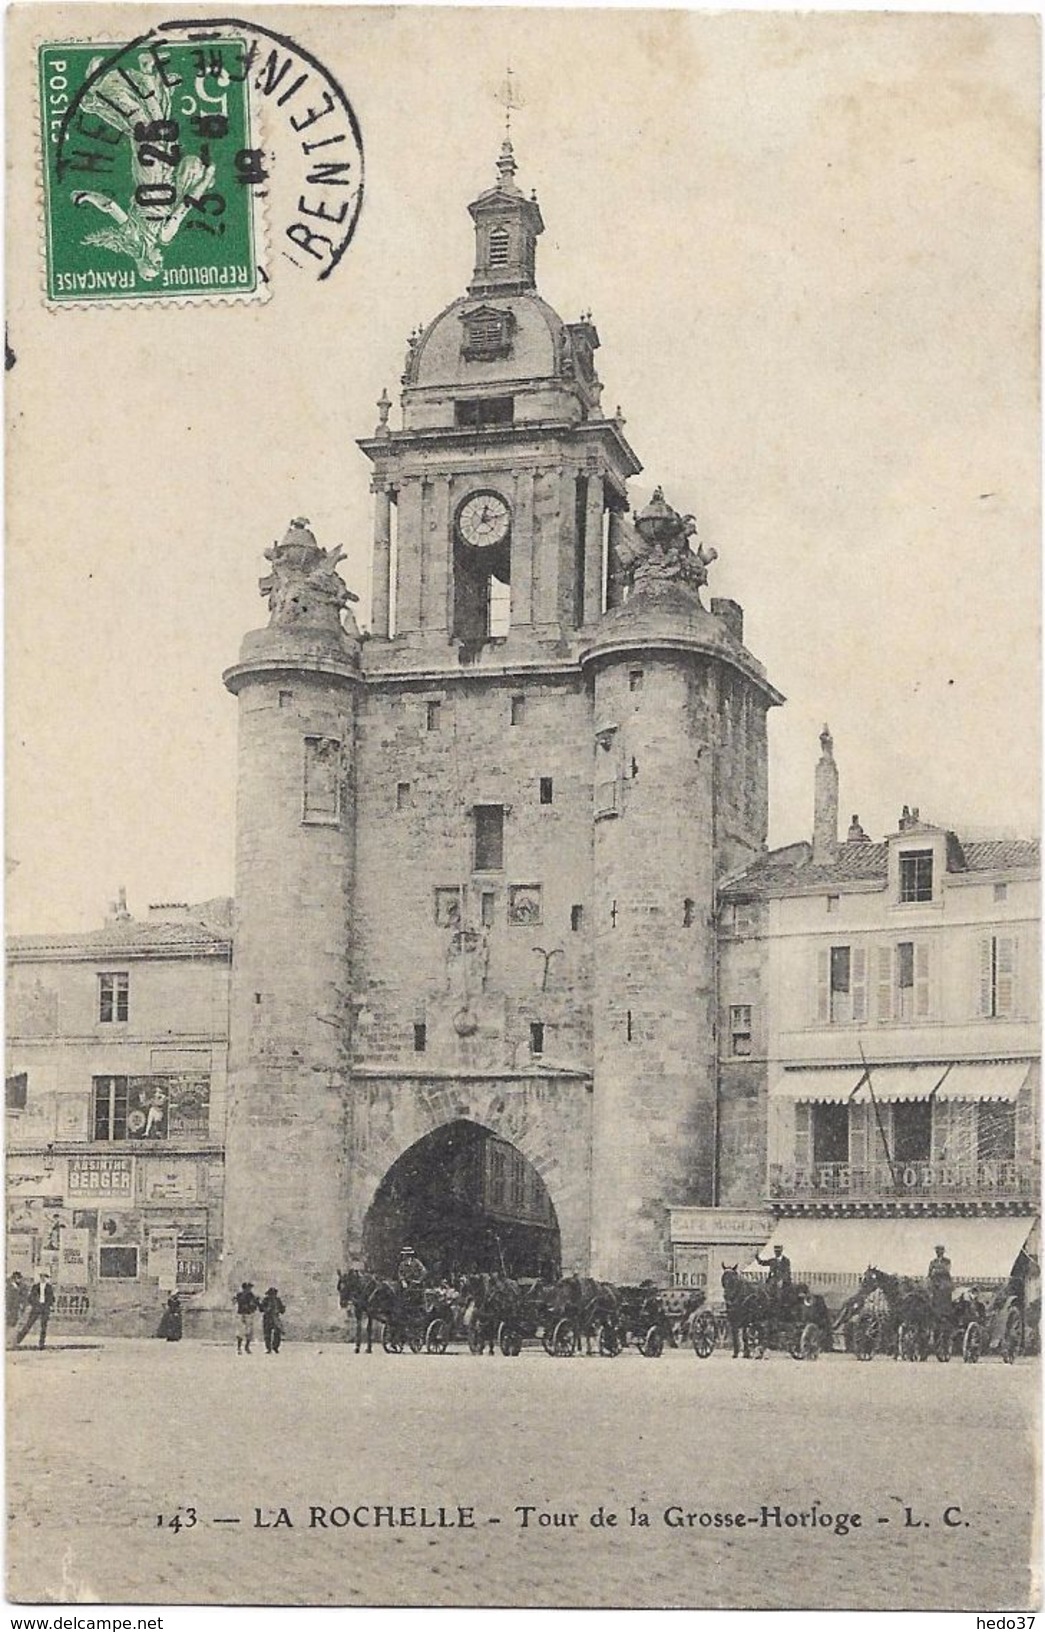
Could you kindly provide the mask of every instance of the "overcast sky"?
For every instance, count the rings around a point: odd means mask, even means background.
[[[600,333],[605,408],[620,404],[644,472],[631,486],[637,509],[657,483],[719,551],[709,589],[745,605],[747,642],[789,701],[771,716],[772,843],[809,835],[818,730],[832,724],[846,817],[857,810],[872,837],[893,830],[904,801],[945,825],[1026,834],[1038,831],[1038,43],[1034,19],[1007,16],[267,9],[262,15],[330,65],[354,102],[365,140],[368,189],[357,234],[339,270],[321,286],[278,264],[267,306],[45,311],[42,304],[29,39],[123,35],[172,12],[125,6],[119,19],[85,4],[14,14],[9,45],[9,311],[17,364],[9,378],[7,635],[9,930],[91,928],[123,883],[136,914],[151,901],[201,898],[232,891],[236,704],[220,684],[246,630],[263,622],[262,553],[294,515],[310,516],[321,543],[346,545],[345,579],[367,599],[371,518],[368,463],[353,441],[372,432],[381,388],[397,395],[407,333],[464,290],[473,262],[468,201],[491,183],[504,120],[497,98],[510,59],[523,103],[512,125],[522,187],[537,189],[547,229],[538,246],[538,287],[568,321],[590,306]]]

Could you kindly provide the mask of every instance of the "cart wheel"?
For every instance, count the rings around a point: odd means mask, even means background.
[[[983,1329],[976,1320],[970,1322],[965,1331],[962,1347],[962,1353],[963,1361],[968,1364],[973,1364],[978,1361],[983,1351],[984,1344]]]
[[[799,1358],[806,1360],[818,1360],[822,1349],[822,1335],[819,1327],[815,1324],[810,1322],[805,1324],[802,1328],[799,1339]]]
[[[498,1342],[502,1355],[509,1357],[517,1356],[521,1351],[521,1337],[517,1330],[508,1323],[503,1321],[499,1325]]]
[[[906,1361],[914,1361],[918,1359],[920,1354],[920,1346],[919,1333],[917,1327],[909,1323],[902,1323],[899,1329],[898,1336],[898,1351],[900,1359]]]
[[[658,1358],[663,1354],[664,1344],[664,1336],[659,1327],[651,1326],[639,1341],[638,1346],[643,1356],[649,1358]]]
[[[468,1330],[468,1346],[471,1353],[478,1355],[482,1353],[485,1346],[483,1332],[477,1321]]]
[[[410,1332],[407,1339],[409,1347],[412,1353],[418,1354],[424,1351],[425,1343],[424,1331],[423,1328],[413,1328]]]
[[[440,1354],[445,1353],[449,1340],[449,1326],[447,1321],[439,1316],[430,1321],[425,1334],[424,1345],[429,1354]]]
[[[715,1317],[711,1311],[705,1309],[698,1312],[692,1320],[690,1331],[691,1340],[696,1356],[702,1359],[710,1357],[716,1345],[718,1328]]]
[[[555,1355],[554,1338],[554,1326],[546,1326],[543,1328],[541,1341],[546,1353],[550,1355]]]
[[[570,1357],[575,1353],[576,1343],[575,1332],[570,1322],[565,1319],[560,1319],[555,1325],[552,1336],[552,1353],[557,1357]]]
[[[608,1357],[615,1357],[620,1354],[622,1346],[620,1338],[614,1326],[605,1324],[599,1327],[598,1342],[598,1348],[601,1355]]]
[[[1025,1336],[1023,1317],[1019,1309],[1014,1308],[1009,1312],[1001,1344],[1003,1361],[1011,1365],[1022,1352]]]
[[[402,1352],[403,1344],[401,1337],[393,1328],[386,1326],[383,1336],[383,1347],[386,1353],[397,1354]]]
[[[950,1328],[945,1326],[935,1329],[932,1335],[932,1351],[939,1363],[948,1363],[952,1357],[953,1347],[953,1337]]]

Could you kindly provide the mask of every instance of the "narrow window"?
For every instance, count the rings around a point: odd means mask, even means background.
[[[837,912],[839,907],[840,897],[836,894],[829,894],[826,899],[827,905],[827,912],[832,913]]]
[[[905,903],[930,902],[933,898],[933,854],[931,850],[911,852],[900,855],[900,902]]]
[[[27,1104],[28,1074],[23,1072],[7,1076],[5,1080],[5,1104],[7,1109],[16,1110],[24,1110]]]
[[[99,1019],[100,1023],[127,1022],[129,1013],[129,975],[125,973],[103,973],[98,976],[99,986]]]
[[[812,1105],[812,1154],[814,1164],[819,1168],[826,1166],[845,1166],[849,1159],[849,1107],[847,1103],[824,1102]]]
[[[683,919],[683,927],[692,927],[695,921],[695,901],[689,897],[684,900]]]
[[[322,737],[306,737],[304,741],[305,751],[303,817],[304,822],[335,825],[340,819],[341,779],[341,742],[337,739]]]
[[[413,1027],[413,1037],[414,1051],[417,1053],[422,1053],[426,1051],[427,1039],[427,1028],[425,1023],[420,1022],[416,1022]]]
[[[629,1009],[626,1014],[626,1037],[629,1044],[633,1039],[633,1022],[632,1011]]]
[[[530,1044],[531,1054],[536,1056],[544,1053],[544,1024],[540,1022],[530,1022]]]
[[[401,782],[397,784],[396,795],[396,807],[397,811],[402,811],[410,808],[412,802],[411,797],[411,785],[406,782]]]
[[[851,973],[851,952],[848,946],[830,948],[830,1018],[832,1023],[846,1023],[852,1019],[852,1009],[850,989]]]
[[[636,668],[629,671],[629,689],[632,693],[642,690],[644,679],[644,671],[640,668]]]
[[[542,805],[550,805],[553,801],[553,779],[549,777],[542,777],[540,780],[539,798]]]
[[[511,698],[511,709],[510,718],[512,726],[520,726],[524,723],[526,698],[521,695],[516,695]]]
[[[492,927],[494,923],[496,896],[493,892],[484,891],[481,895],[481,923],[484,928]]]
[[[993,887],[993,899],[997,902],[1003,902],[1007,900],[1007,883],[1002,882],[1000,883],[995,883]]]
[[[908,1021],[914,1018],[915,950],[913,942],[902,942],[897,945],[897,997],[896,1006],[899,1020]]]
[[[440,724],[440,702],[436,700],[429,700],[426,704],[426,729],[430,732],[438,731]]]
[[[123,1140],[128,1137],[128,1079],[124,1077],[98,1077],[93,1080],[93,1136],[96,1141],[112,1141]]]
[[[637,760],[635,757],[631,757],[630,764],[630,774],[632,780],[637,780],[639,773],[639,769]]]
[[[575,904],[571,908],[570,918],[571,930],[575,932],[580,931],[583,926],[584,911],[583,906],[579,904]]]
[[[730,1006],[730,1021],[731,1053],[736,1057],[749,1056],[752,1052],[752,1005],[743,1004]]]
[[[618,907],[616,899],[611,902],[610,917],[611,928],[616,928],[618,916]]]
[[[476,871],[498,871],[503,869],[504,861],[503,829],[504,823],[504,810],[502,805],[476,805],[474,809],[474,865]]]
[[[280,690],[278,696],[278,705],[280,709],[285,709],[291,706],[293,699],[293,693],[288,690]]]

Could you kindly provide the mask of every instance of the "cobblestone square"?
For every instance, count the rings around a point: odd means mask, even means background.
[[[8,1594],[19,1601],[189,1603],[917,1608],[998,1610],[1028,1607],[1038,1591],[1029,1571],[1035,1527],[1037,1364],[904,1364],[830,1356],[808,1365],[778,1354],[747,1364],[719,1352],[703,1363],[689,1351],[556,1360],[529,1348],[519,1357],[355,1355],[345,1344],[287,1344],[280,1355],[236,1356],[234,1345],[114,1341],[93,1349],[59,1348],[10,1356],[8,1374]]]

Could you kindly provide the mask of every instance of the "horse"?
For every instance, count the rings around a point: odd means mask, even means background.
[[[373,1330],[375,1322],[387,1327],[393,1322],[402,1301],[402,1289],[395,1283],[355,1269],[349,1269],[338,1273],[337,1288],[341,1308],[354,1310],[356,1323],[355,1352],[360,1353],[364,1316],[366,1321],[366,1353],[372,1353]]]
[[[743,1280],[737,1263],[728,1267],[723,1260],[721,1281],[726,1312],[733,1344],[733,1358],[739,1357],[742,1349],[744,1358],[751,1358],[753,1348],[760,1352],[764,1349],[774,1311],[773,1305],[766,1287],[761,1281],[753,1283]]]
[[[621,1344],[618,1330],[620,1305],[617,1289],[609,1283],[599,1282],[586,1277],[570,1276],[561,1279],[548,1289],[545,1301],[545,1329],[553,1333],[565,1324],[570,1347],[554,1348],[548,1352],[579,1353],[585,1343],[588,1355],[593,1353],[593,1341],[598,1333],[600,1350],[612,1354],[618,1353]]]
[[[884,1301],[884,1312],[879,1301],[879,1316],[882,1328],[882,1339],[879,1348],[900,1358],[925,1358],[929,1350],[931,1334],[941,1335],[945,1325],[948,1343],[950,1330],[949,1321],[942,1326],[936,1316],[932,1299],[924,1284],[917,1279],[894,1276],[870,1264],[861,1279],[860,1288],[865,1297],[862,1316],[874,1307],[874,1294],[879,1293]]]

